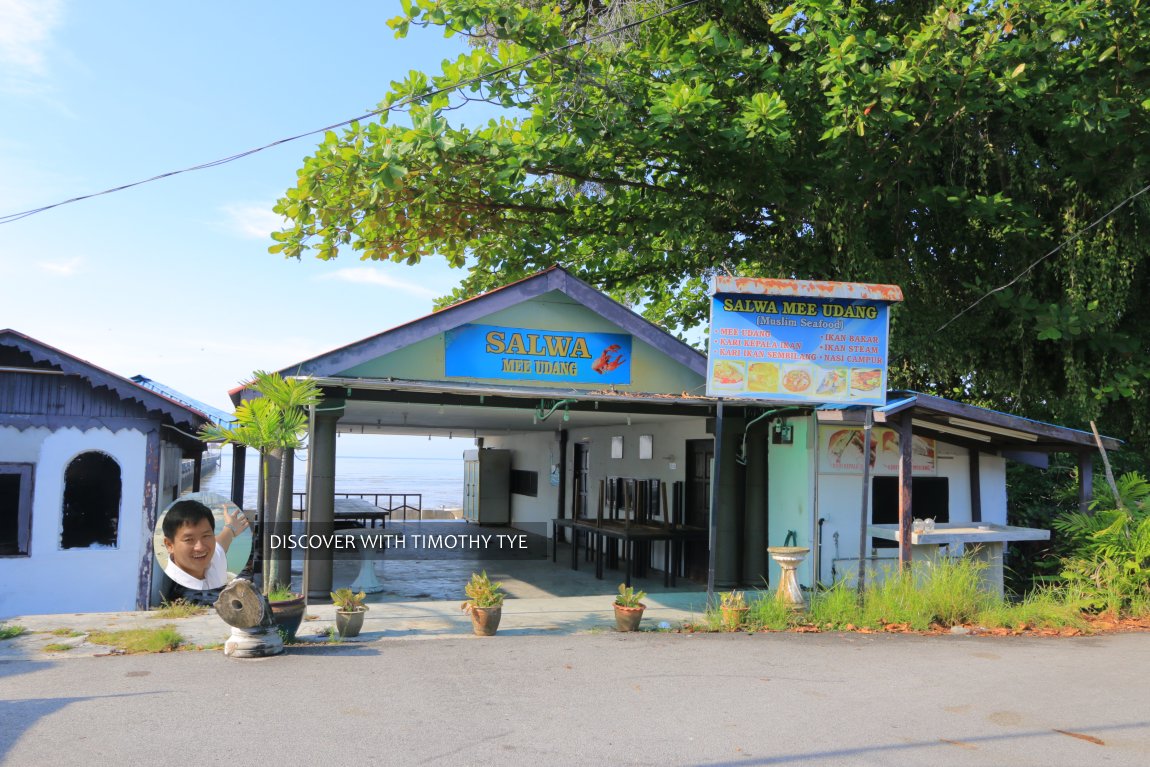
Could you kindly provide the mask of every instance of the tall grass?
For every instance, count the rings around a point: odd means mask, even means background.
[[[769,630],[776,631],[788,629],[794,616],[792,611],[772,593],[759,591],[748,600],[749,609],[746,619],[747,628],[754,630]]]
[[[1083,615],[1084,598],[1071,590],[1053,587],[1043,587],[1029,594],[1020,603],[1010,604],[999,600],[985,608],[972,622],[987,628],[1004,628],[1021,630],[1029,628],[1057,628],[1070,627],[1086,630],[1089,626]]]
[[[1097,594],[1074,586],[1046,587],[1032,593],[1021,602],[1012,604],[985,590],[983,580],[986,564],[969,556],[916,562],[905,572],[885,572],[881,578],[870,582],[861,600],[855,588],[845,581],[840,581],[830,588],[812,595],[808,612],[794,612],[770,592],[758,591],[750,598],[745,630],[782,630],[807,625],[823,630],[882,629],[897,626],[919,631],[965,625],[1013,629],[1090,628],[1083,611],[1089,609]],[[719,609],[707,610],[701,629],[714,631],[722,630]],[[1138,601],[1135,616],[1150,616],[1150,599]]]

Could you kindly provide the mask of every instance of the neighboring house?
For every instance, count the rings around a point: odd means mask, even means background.
[[[0,331],[0,617],[27,614],[144,609],[148,606],[153,570],[152,533],[157,513],[180,494],[180,460],[199,457],[206,447],[195,435],[208,419],[206,414],[11,329]]]

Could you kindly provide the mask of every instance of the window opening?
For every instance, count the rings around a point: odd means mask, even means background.
[[[114,459],[103,453],[93,451],[80,454],[69,464],[65,474],[61,547],[65,549],[99,547],[115,547],[117,543],[119,513],[121,497],[121,469]]]
[[[911,489],[912,504],[915,516],[921,518],[932,517],[937,524],[949,522],[949,496],[948,477],[913,477]],[[872,494],[872,524],[897,524],[899,520],[899,501],[898,496],[899,478],[895,476],[873,477]],[[899,544],[895,541],[871,537],[871,548],[897,548]]]
[[[0,463],[0,556],[26,556],[30,555],[32,468],[32,464]]]

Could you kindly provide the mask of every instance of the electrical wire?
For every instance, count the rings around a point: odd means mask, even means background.
[[[1062,242],[1053,249],[1033,262],[1021,272],[1008,282],[989,291],[941,325],[935,332],[939,333],[955,321],[992,295],[1012,286],[1032,271],[1035,267],[1061,250],[1104,221],[1133,200],[1150,190],[1150,185],[1147,185],[1123,200],[1097,219]]]
[[[160,174],[93,193],[79,196],[36,208],[0,216],[0,225],[9,223],[62,206],[122,191],[175,176],[220,166],[290,142],[347,126],[355,122],[372,118],[402,107],[510,72],[538,61],[636,27],[669,15],[701,2],[703,0],[688,0],[652,15],[541,53],[475,77],[470,78],[418,95],[414,95],[380,108],[340,122],[285,138],[219,159]]]

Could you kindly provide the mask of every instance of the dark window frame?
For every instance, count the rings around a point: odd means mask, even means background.
[[[31,546],[33,491],[33,486],[35,471],[35,464],[19,462],[0,462],[0,474],[14,475],[20,478],[18,489],[16,519],[15,553],[0,553],[0,558],[31,557]]]
[[[510,493],[531,497],[538,497],[538,478],[539,472],[526,470],[512,469],[510,473]]]

